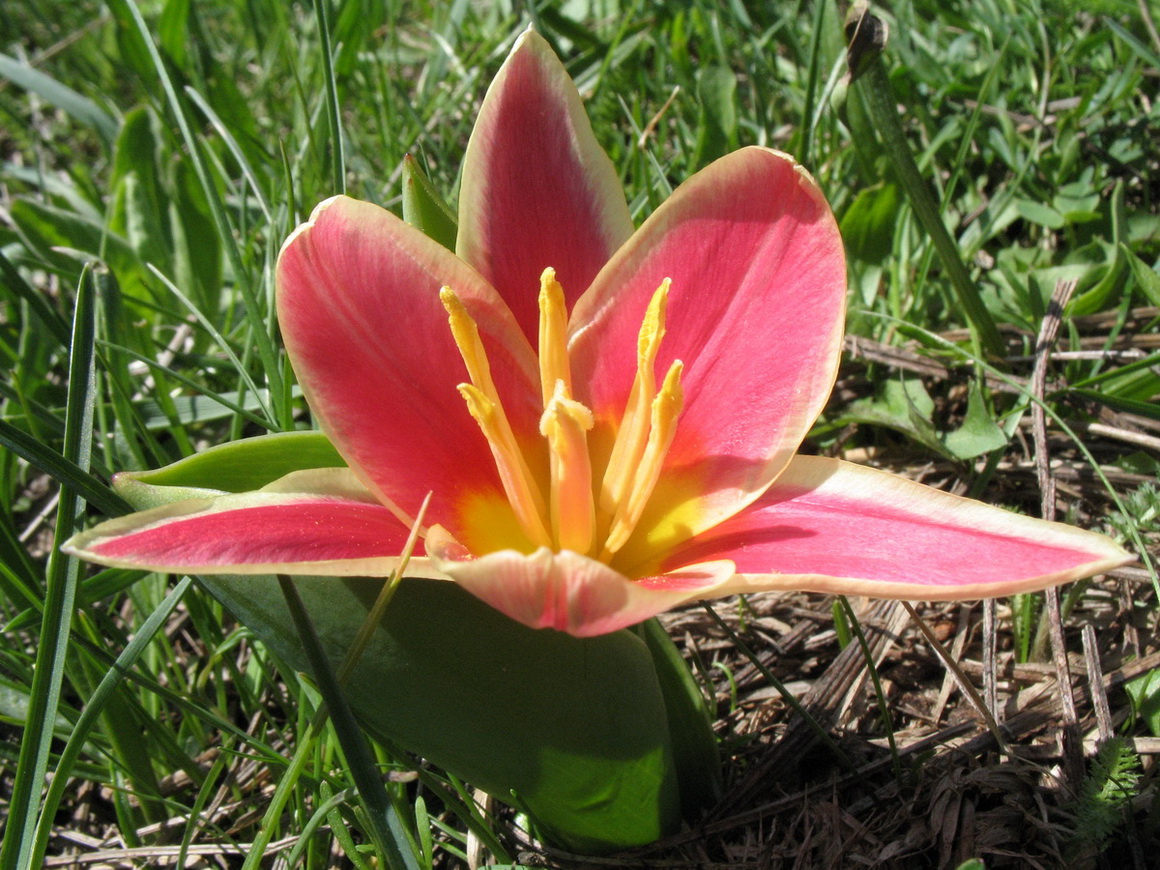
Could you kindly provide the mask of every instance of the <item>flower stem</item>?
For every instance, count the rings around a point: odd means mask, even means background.
[[[857,59],[852,74],[864,98],[872,123],[879,133],[886,153],[917,217],[932,241],[971,327],[977,350],[1000,359],[1005,352],[1002,338],[961,257],[956,244],[946,229],[938,203],[917,165],[898,117],[894,95],[880,51],[885,39],[885,28],[872,16],[865,12],[847,31],[851,38],[850,53],[852,63]],[[855,45],[861,34],[883,34],[875,46]],[[867,22],[877,22],[878,27],[867,26]]]

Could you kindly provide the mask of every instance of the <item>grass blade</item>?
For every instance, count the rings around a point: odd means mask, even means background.
[[[277,576],[312,670],[312,674],[329,711],[352,777],[355,781],[370,827],[369,832],[387,866],[393,870],[418,870],[418,866],[397,813],[390,801],[365,738],[356,722],[339,684],[338,679],[323,649],[292,579],[283,575]]]
[[[35,834],[32,858],[29,866],[39,866],[43,861],[52,832],[52,826],[57,808],[70,782],[70,772],[83,750],[89,734],[116,688],[124,679],[124,674],[132,668],[192,585],[192,578],[186,577],[179,582],[145,621],[105,675],[89,698],[61,754],[51,783],[43,803]]]
[[[115,139],[118,125],[116,121],[93,101],[53,78],[5,54],[0,54],[0,75],[22,88],[38,95],[46,101],[58,107],[77,120],[92,127],[108,145]]]
[[[30,696],[30,706],[16,770],[4,842],[0,850],[0,867],[9,870],[30,867],[35,821],[40,801],[63,681],[69,633],[80,570],[78,561],[61,553],[59,547],[79,526],[85,505],[78,492],[62,485],[52,552],[49,556],[45,605]],[[91,454],[95,373],[93,368],[95,329],[94,283],[91,268],[86,267],[78,287],[72,336],[64,448],[65,460],[85,474]]]

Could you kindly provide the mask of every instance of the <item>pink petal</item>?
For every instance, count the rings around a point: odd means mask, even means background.
[[[538,444],[539,392],[536,356],[495,290],[453,254],[379,207],[340,196],[322,203],[284,245],[278,264],[278,313],[284,340],[311,409],[342,456],[376,495],[406,523],[429,491],[435,492],[427,517],[454,526],[466,500],[505,501],[490,449],[455,386],[468,378],[438,296],[441,286],[452,286],[477,322],[491,362],[493,376],[517,436]]]
[[[600,562],[567,550],[555,554],[544,547],[529,555],[510,550],[494,552],[474,559],[441,529],[432,529],[424,543],[435,567],[483,601],[517,621],[534,628],[551,628],[582,637],[599,635],[627,627],[687,601],[712,595],[715,589],[734,575],[733,564],[727,561],[687,565],[667,576],[633,581]]]
[[[685,405],[663,476],[640,527],[639,558],[660,551],[729,517],[761,494],[789,460],[824,405],[836,375],[844,320],[846,277],[842,243],[833,217],[814,179],[787,155],[761,148],[747,148],[720,159],[688,180],[653,214],[607,266],[575,307],[571,329],[575,381],[589,390],[576,396],[592,406],[599,423],[589,440],[598,445],[610,438],[633,383],[638,329],[651,295],[667,276],[672,279],[667,308],[667,330],[656,365],[659,380],[674,359],[683,360]]]
[[[289,573],[334,576],[387,576],[397,564],[409,530],[389,510],[378,504],[327,494],[260,492],[187,500],[107,521],[71,539],[62,549],[81,558],[108,566],[174,573],[231,574]],[[410,560],[407,576],[439,576],[425,559]]]
[[[539,277],[545,268],[554,267],[570,306],[619,246],[632,234],[633,226],[615,168],[597,142],[573,82],[545,39],[530,29],[520,37],[489,88],[470,139],[463,166],[459,205],[458,253],[499,290],[530,339],[537,334]]]
[[[936,490],[894,475],[829,458],[798,456],[756,504],[664,559],[667,566],[720,558],[734,559],[740,576],[729,585],[732,591],[792,589],[922,600],[974,599],[1031,591],[1108,571],[1134,559],[1108,537],[1070,526],[1034,519]]]

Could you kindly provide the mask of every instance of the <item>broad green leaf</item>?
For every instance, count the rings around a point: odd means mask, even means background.
[[[1125,689],[1131,700],[1133,709],[1137,717],[1143,721],[1154,736],[1160,736],[1160,670],[1153,669],[1125,683]]]
[[[55,268],[66,274],[79,274],[81,266],[89,260],[101,260],[107,263],[128,295],[139,298],[148,293],[147,273],[136,253],[125,239],[85,216],[28,199],[19,199],[12,202],[10,215],[36,254]]]
[[[173,200],[170,205],[169,217],[173,232],[175,284],[191,291],[193,296],[209,311],[218,311],[223,287],[223,249],[214,224],[210,208],[196,175],[187,160],[183,159],[174,164],[172,175]]]
[[[938,453],[944,453],[944,448],[930,419],[934,409],[933,402],[919,380],[911,379],[888,380],[882,387],[880,397],[858,401],[852,404],[843,419],[853,421],[887,426],[901,432]]]
[[[160,47],[179,69],[186,69],[188,64],[188,46],[190,42],[190,35],[188,31],[188,24],[190,12],[190,0],[165,0],[158,22],[158,32]]]
[[[627,630],[586,640],[550,630],[532,630],[509,619],[449,582],[405,579],[346,687],[350,703],[369,733],[418,754],[528,813],[544,836],[570,850],[593,853],[647,844],[678,829],[680,802],[664,701],[648,646]],[[205,577],[201,583],[291,667],[304,670],[306,662],[275,579],[263,577]],[[336,667],[384,581],[375,579],[295,578],[296,586]]]
[[[597,852],[645,844],[676,830],[682,804],[669,721],[705,726],[688,682],[671,693],[675,706],[668,708],[657,666],[668,667],[666,681],[673,684],[682,679],[665,658],[628,631],[582,640],[552,630],[533,631],[509,619],[449,582],[404,580],[346,688],[363,726],[374,736],[418,754],[527,812],[546,837],[574,851]],[[251,490],[296,469],[340,464],[341,460],[321,433],[303,432],[265,436],[221,445],[157,471],[119,476],[117,490],[139,508],[198,493],[189,488]],[[298,637],[275,577],[204,577],[202,584],[291,667],[307,667]],[[381,579],[294,578],[329,657],[338,665],[379,592]],[[696,805],[704,806],[714,787],[706,732],[681,735],[681,758],[695,757]]]
[[[894,183],[882,183],[861,190],[846,210],[840,222],[841,233],[848,254],[851,258],[873,263],[880,263],[892,253],[896,219],[902,200],[901,190]]]
[[[720,752],[712,728],[712,721],[700,688],[676,646],[658,620],[654,618],[641,623],[636,631],[648,646],[652,656],[665,700],[680,790],[682,813],[686,819],[697,819],[701,813],[720,799],[723,793]]]
[[[134,484],[142,484],[152,488],[191,487],[230,492],[244,492],[256,489],[293,471],[312,468],[341,467],[346,464],[322,432],[304,431],[259,436],[218,445],[160,469],[120,474],[115,484],[118,490],[139,509],[174,500],[158,501],[162,494],[151,494],[148,503],[139,501],[137,493],[147,492]]]
[[[61,484],[70,488],[86,501],[109,516],[117,516],[126,512],[127,504],[98,479],[31,435],[13,426],[5,420],[0,419],[0,446],[11,451]]]
[[[911,378],[886,382],[882,387],[880,398],[859,401],[851,405],[849,412],[843,419],[887,426],[899,431],[938,454],[954,459],[968,459],[1004,446],[1009,439],[990,415],[984,398],[977,385],[971,385],[967,411],[960,429],[948,432],[940,432],[932,421],[934,402],[919,380]]]
[[[1061,229],[1066,222],[1062,214],[1050,206],[1033,201],[1020,199],[1015,202],[1016,209],[1021,217],[1033,223],[1052,229]]]
[[[406,154],[403,163],[403,215],[406,222],[450,250],[454,250],[457,234],[456,216],[443,200],[413,157]]]
[[[1160,306],[1160,276],[1129,249],[1126,244],[1121,243],[1120,252],[1127,261],[1137,285],[1140,290],[1153,306]]]
[[[18,299],[22,300],[45,328],[55,337],[60,345],[67,346],[69,339],[68,326],[60,315],[49,303],[43,294],[38,292],[28,284],[18,270],[0,249],[0,275],[3,279],[1,283]]]
[[[1068,315],[1075,317],[1102,311],[1112,303],[1117,289],[1121,284],[1125,262],[1120,243],[1122,238],[1126,238],[1126,221],[1124,201],[1124,185],[1122,179],[1114,186],[1109,205],[1112,228],[1112,261],[1096,285],[1074,298],[1068,307]]]
[[[109,228],[126,239],[142,262],[151,262],[166,272],[170,270],[171,250],[168,234],[168,218],[165,208],[166,198],[160,180],[157,161],[158,139],[154,115],[147,107],[138,107],[127,115],[115,145],[112,186],[115,193]]]
[[[151,194],[149,182],[136,172],[124,177],[115,195],[115,203],[118,220],[115,229],[121,231],[141,263],[152,263],[164,272],[169,272],[171,258],[167,239],[164,233],[164,226]]]
[[[0,720],[24,728],[27,724],[29,710],[31,705],[28,688],[22,684],[0,677]],[[72,729],[71,723],[58,711],[55,717],[53,730],[57,738],[66,740]]]
[[[945,435],[942,440],[946,448],[956,459],[970,459],[1001,448],[1007,444],[1008,437],[991,416],[981,389],[976,382],[972,382],[968,398],[967,412],[960,428]]]
[[[839,225],[849,259],[863,266],[858,271],[860,296],[864,305],[871,305],[877,293],[885,261],[892,254],[898,213],[902,202],[902,191],[895,184],[885,183],[861,190],[844,214]]]
[[[698,135],[692,168],[700,168],[737,147],[736,75],[726,66],[715,65],[700,69],[697,79],[697,93],[700,109],[698,124]]]

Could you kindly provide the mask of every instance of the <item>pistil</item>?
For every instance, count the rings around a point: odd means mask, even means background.
[[[554,269],[549,267],[541,274],[541,287],[538,299],[540,316],[539,325],[539,364],[543,405],[546,410],[557,390],[557,383],[563,381],[564,393],[569,399],[572,395],[572,383],[567,347],[567,331],[568,315],[563,289],[556,279]]]
[[[557,380],[554,394],[548,402],[540,423],[541,434],[547,439],[550,459],[551,489],[550,495],[552,532],[559,549],[566,549],[585,554],[592,548],[595,522],[591,467],[586,434],[593,426],[593,417],[590,409],[568,396],[564,380]]]

